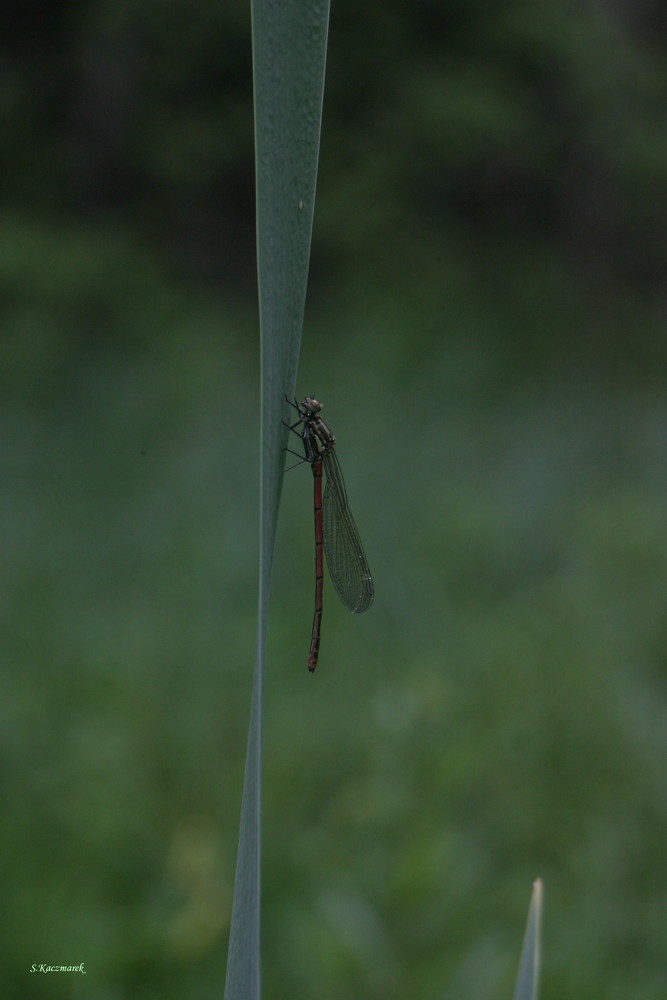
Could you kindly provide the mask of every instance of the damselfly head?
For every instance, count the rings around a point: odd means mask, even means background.
[[[306,397],[302,403],[302,407],[306,410],[309,415],[314,415],[320,412],[323,406],[318,402],[318,400],[312,397]]]

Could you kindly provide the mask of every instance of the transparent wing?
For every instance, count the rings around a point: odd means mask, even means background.
[[[344,482],[334,448],[323,455],[323,464],[326,475],[326,484],[323,501],[324,548],[330,575],[339,596],[347,610],[354,614],[363,612],[373,603],[374,589],[369,567],[356,526],[349,508]]]

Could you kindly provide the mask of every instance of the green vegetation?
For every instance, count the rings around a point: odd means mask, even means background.
[[[658,9],[497,5],[388,3],[333,8],[313,258],[298,392],[316,392],[335,431],[355,513],[376,578],[376,601],[369,615],[351,619],[328,592],[319,671],[309,678],[305,666],[312,601],[310,475],[302,468],[286,478],[274,572],[266,686],[263,968],[265,998],[510,997],[530,884],[538,874],[545,882],[544,999],[662,1000],[665,994],[664,744],[667,557],[663,299],[667,221],[664,17]],[[254,241],[249,12],[245,5],[93,4],[80,8],[17,11],[5,38],[2,224],[0,228],[3,614],[2,618],[3,900],[9,923],[0,948],[3,997],[115,996],[146,1000],[219,995],[224,975],[255,640],[259,407]],[[32,963],[83,963],[87,980],[29,974]]]

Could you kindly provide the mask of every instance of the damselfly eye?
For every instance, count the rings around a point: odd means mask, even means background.
[[[307,397],[304,401],[304,406],[312,413],[318,413],[322,408],[322,407],[318,400],[312,397]]]

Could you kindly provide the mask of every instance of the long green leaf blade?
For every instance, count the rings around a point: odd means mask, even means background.
[[[260,935],[262,726],[267,617],[272,563],[284,463],[282,450],[287,432],[282,422],[288,409],[283,396],[294,391],[306,295],[320,135],[329,8],[328,0],[253,1],[252,11],[255,114],[258,279],[261,341],[261,448],[260,573],[257,644],[226,979],[225,1000],[259,1000],[261,989]]]
[[[534,883],[517,978],[513,995],[513,1000],[536,1000],[538,993],[541,958],[541,932],[543,887],[541,879],[537,879]]]

